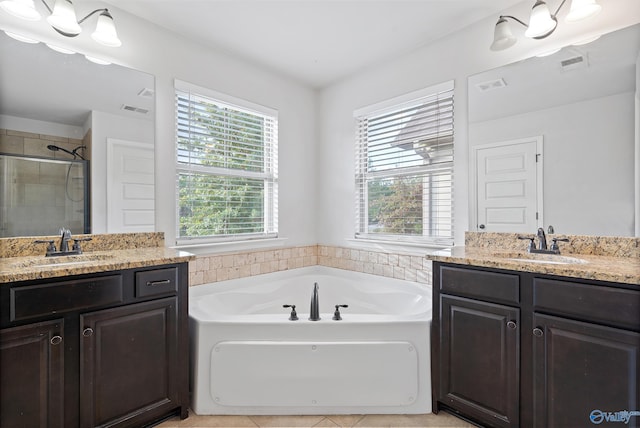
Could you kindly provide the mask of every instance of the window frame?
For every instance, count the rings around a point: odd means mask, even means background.
[[[175,211],[176,245],[200,245],[271,239],[278,238],[278,111],[249,101],[176,79],[174,83],[174,99],[176,104],[174,109],[175,133],[174,137],[175,161],[175,184],[176,188]],[[240,112],[267,117],[272,121],[272,135],[265,143],[263,148],[264,164],[264,171],[256,171],[248,169],[228,168],[180,162],[179,126],[178,121],[178,101],[179,93],[205,98],[229,108],[235,109]],[[264,181],[263,192],[263,232],[236,233],[202,236],[181,236],[180,197],[180,178],[182,174],[197,174],[211,177],[260,179]]]
[[[355,123],[355,227],[354,239],[363,242],[370,242],[379,241],[400,244],[436,247],[452,246],[454,242],[454,145],[453,107],[454,99],[454,81],[448,81],[443,83],[412,92],[378,103],[355,110],[353,115]],[[370,161],[367,137],[362,136],[368,132],[360,128],[368,119],[377,117],[387,114],[391,114],[423,104],[425,99],[430,99],[449,92],[451,101],[451,133],[437,134],[450,139],[450,161],[427,165],[392,167],[378,171],[369,171],[368,165]],[[369,223],[369,206],[368,183],[372,179],[408,177],[420,177],[433,183],[433,177],[446,176],[450,183],[446,190],[450,219],[447,225],[449,232],[448,236],[434,235],[431,230],[424,229],[425,216],[432,218],[435,211],[429,203],[429,213],[422,212],[423,228],[423,235],[417,235],[394,233],[372,233],[368,231]],[[434,193],[429,191],[426,196],[423,192],[423,210],[425,206],[425,197],[432,199],[438,196]],[[398,153],[398,158],[403,156]]]

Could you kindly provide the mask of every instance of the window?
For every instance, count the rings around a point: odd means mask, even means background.
[[[358,110],[354,113],[356,120],[356,238],[395,240],[436,245],[452,245],[453,239],[453,81]]]
[[[198,239],[233,240],[273,237],[277,236],[277,143],[278,125],[277,112],[270,109],[194,86],[184,82],[176,81],[176,120],[177,202],[177,239]]]

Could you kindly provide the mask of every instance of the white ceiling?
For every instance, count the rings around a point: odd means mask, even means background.
[[[498,16],[501,11],[523,0],[105,0],[114,6],[188,38],[235,55],[273,70],[317,88],[326,86],[358,71],[412,51],[439,38],[492,15]],[[117,10],[112,12],[117,26]]]

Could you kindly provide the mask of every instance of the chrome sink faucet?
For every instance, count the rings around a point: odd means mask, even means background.
[[[529,243],[527,247],[527,252],[531,253],[552,254],[560,254],[558,242],[569,242],[569,239],[565,238],[561,238],[553,237],[551,246],[547,247],[547,241],[545,233],[543,228],[538,228],[536,237],[525,236],[518,236],[518,239],[529,240]],[[536,249],[534,240],[537,236],[538,241],[538,245]]]
[[[60,238],[60,244],[57,250],[53,240],[37,240],[33,243],[46,243],[47,245],[45,257],[57,256],[78,255],[83,253],[80,243],[84,241],[89,241],[93,239],[91,237],[73,238],[70,229],[64,227],[59,230]],[[69,246],[69,242],[73,240],[75,242],[70,250]]]
[[[547,247],[546,236],[543,228],[538,228],[537,232],[538,244],[538,250],[545,250],[549,249]]]
[[[61,236],[60,240],[59,251],[64,253],[69,252],[69,244],[68,244],[71,239],[71,232],[70,230],[65,228],[61,228],[59,232]]]
[[[312,321],[320,321],[319,304],[319,299],[318,292],[319,288],[318,283],[314,283],[314,286],[311,299],[310,311],[310,315],[309,320]]]

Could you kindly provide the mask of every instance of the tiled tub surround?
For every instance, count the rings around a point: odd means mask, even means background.
[[[422,256],[406,254],[363,250],[321,245],[305,246],[246,252],[238,252],[199,256],[195,260],[191,261],[189,269],[191,286],[281,271],[298,268],[318,265],[406,280],[429,284],[431,283],[431,262]]]
[[[245,252],[238,252],[199,256],[190,263],[190,286],[310,266],[318,265],[431,284],[431,259],[483,266],[561,275],[590,279],[610,280],[615,282],[640,283],[640,238],[620,237],[603,237],[580,235],[548,235],[548,243],[553,238],[568,238],[571,242],[560,242],[561,254],[577,256],[590,262],[582,265],[562,265],[518,262],[506,259],[526,255],[526,242],[516,237],[529,234],[506,233],[465,232],[465,246],[436,252],[433,256],[375,251],[323,245],[317,245]]]

